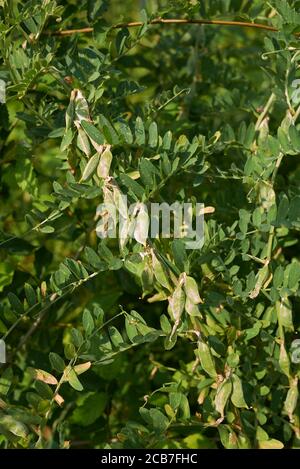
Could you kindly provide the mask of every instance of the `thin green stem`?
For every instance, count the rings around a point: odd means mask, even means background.
[[[262,112],[259,116],[255,125],[255,130],[258,131],[263,121],[267,115],[271,107],[275,100],[276,96],[273,92],[272,92]]]
[[[53,305],[58,301],[80,286],[96,276],[103,271],[96,271],[86,278],[75,281],[61,288],[61,292],[66,289],[70,289],[68,291],[57,297],[52,301],[48,303],[45,307],[41,309],[39,314],[42,314],[46,310]],[[40,301],[28,309],[22,314],[18,318],[15,322],[2,337],[2,340],[6,340],[7,338],[20,322],[40,304]],[[47,296],[44,301],[50,300],[55,293],[53,292]]]
[[[38,224],[26,231],[26,232],[22,234],[22,237],[24,237],[31,233],[32,232],[39,229],[40,228],[45,224],[54,220],[57,216],[58,215],[64,211],[60,210],[55,210],[51,215]],[[13,236],[5,240],[0,243],[0,248],[6,244],[18,238],[18,236]]]

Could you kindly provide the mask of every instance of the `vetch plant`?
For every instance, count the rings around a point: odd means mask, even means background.
[[[93,1],[1,1],[0,63],[0,345],[5,344],[6,357],[0,356],[0,448],[298,448],[300,440],[299,389],[299,236],[300,222],[299,161],[300,147],[298,90],[300,2],[283,0],[172,2],[153,0],[141,12],[139,2]],[[195,221],[198,212],[201,223],[200,237]]]

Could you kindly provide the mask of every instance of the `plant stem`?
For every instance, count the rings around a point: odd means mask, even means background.
[[[150,20],[148,24],[150,25],[165,24],[188,24],[209,25],[232,26],[260,29],[275,32],[279,31],[275,27],[259,23],[244,22],[238,21],[217,20],[197,19],[175,19],[177,18],[171,19],[155,18],[157,19]],[[91,27],[85,27],[85,28],[62,30],[60,31],[45,31],[44,34],[58,36],[67,36],[75,34],[86,33],[91,33],[95,30]],[[140,21],[135,21],[137,22],[119,23],[112,26],[112,29],[118,29],[136,27],[140,27],[144,25],[144,23]]]
[[[269,99],[264,108],[262,112],[259,116],[256,123],[255,128],[256,132],[257,131],[259,130],[262,123],[269,111],[275,99],[276,95],[272,92]]]

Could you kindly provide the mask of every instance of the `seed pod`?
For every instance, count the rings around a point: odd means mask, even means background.
[[[198,349],[196,353],[200,360],[201,365],[204,370],[209,376],[213,378],[217,378],[217,373],[215,367],[214,360],[211,354],[210,349],[207,344],[203,342],[199,342],[198,347]]]
[[[164,268],[160,261],[158,259],[153,250],[151,251],[152,259],[152,263],[154,275],[158,283],[164,287],[169,290],[171,290],[170,283]]]
[[[83,120],[90,120],[89,110],[88,103],[81,91],[82,90],[77,90],[75,101],[75,108],[76,120],[80,122]]]
[[[79,149],[85,153],[85,155],[89,157],[91,153],[91,149],[90,145],[89,140],[86,134],[82,129],[81,127],[78,127],[77,146]]]
[[[114,204],[116,208],[119,213],[124,219],[128,219],[128,212],[127,201],[126,197],[121,191],[119,187],[115,182],[113,185],[112,183],[113,189],[113,196]]]
[[[197,283],[193,277],[187,276],[186,275],[184,286],[187,297],[191,300],[192,303],[196,304],[203,303],[203,301],[201,298],[199,294],[198,287]]]
[[[287,413],[291,422],[293,422],[294,418],[293,419],[293,414],[296,408],[299,395],[298,388],[298,379],[297,377],[292,380],[292,381],[284,403],[284,409]]]
[[[178,285],[169,299],[169,310],[171,315],[175,322],[179,321],[184,310],[185,302],[185,295],[181,285]]]
[[[109,175],[110,168],[112,160],[112,154],[110,150],[110,149],[109,145],[102,154],[100,158],[100,161],[97,170],[97,175],[101,178],[106,179]]]
[[[239,408],[248,408],[248,407],[245,401],[243,392],[242,383],[239,377],[235,374],[233,374],[232,377],[233,391],[231,396],[231,400],[234,405]]]
[[[192,302],[188,296],[186,298],[185,305],[185,309],[187,313],[191,316],[196,316],[201,318],[202,316],[197,305]]]
[[[267,262],[261,269],[260,269],[256,277],[256,283],[254,289],[250,292],[249,297],[252,299],[256,298],[259,295],[260,291],[268,277],[269,273],[269,266]]]
[[[134,233],[134,237],[136,241],[145,246],[148,237],[149,223],[150,223],[147,208],[144,204],[140,204],[135,226]]]
[[[232,391],[232,383],[230,379],[226,379],[228,380],[223,381],[218,388],[217,391],[215,398],[215,408],[221,415],[222,420],[224,417],[224,409]]]
[[[283,341],[280,345],[279,364],[280,367],[283,373],[289,378],[290,376],[290,362],[289,357],[286,350]]]
[[[294,329],[293,323],[292,312],[291,304],[288,298],[286,297],[282,297],[281,300],[276,302],[276,310],[278,321],[279,326],[282,327],[282,326],[289,330],[293,331]]]

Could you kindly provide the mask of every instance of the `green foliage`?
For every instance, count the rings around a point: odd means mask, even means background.
[[[6,102],[0,104],[0,331],[7,348],[7,362],[0,367],[0,446],[4,448],[65,448],[70,447],[111,448],[299,448],[300,418],[298,395],[299,365],[293,359],[293,342],[300,330],[300,266],[299,113],[295,80],[299,79],[299,1],[148,1],[146,11],[139,12],[140,2],[92,1],[0,1],[0,79],[6,83]],[[181,239],[147,239],[141,227],[148,221],[140,203],[163,202],[205,202],[205,241],[201,249],[187,250]],[[95,235],[100,203],[118,204],[124,194],[138,205],[138,226],[132,240],[126,231],[115,239],[101,239]],[[151,18],[185,17],[264,22],[278,28],[278,32],[232,27],[191,24],[148,25]],[[61,30],[94,28],[83,34],[54,34]],[[141,20],[141,26],[114,28],[116,23]]]

